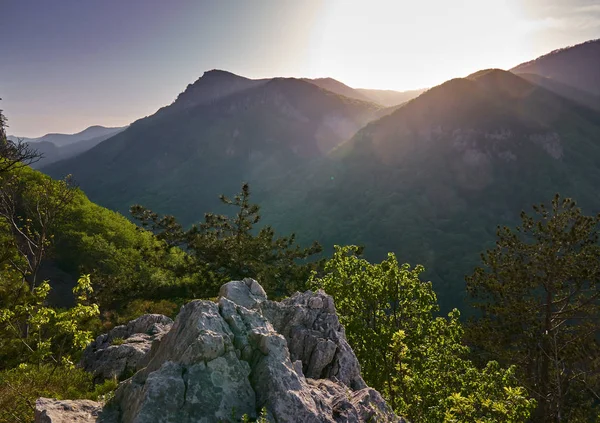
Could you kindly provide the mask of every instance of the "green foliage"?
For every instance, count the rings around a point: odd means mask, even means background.
[[[469,332],[469,338],[479,349],[482,356],[517,365],[520,377],[539,402],[536,420],[545,422],[572,421],[588,421],[598,415],[598,393],[600,389],[600,370],[598,337],[600,333],[600,259],[599,228],[600,216],[585,216],[571,199],[561,199],[557,194],[549,207],[542,205],[534,207],[534,216],[521,213],[522,224],[514,230],[506,227],[498,229],[496,247],[482,255],[483,265],[467,278],[467,286],[476,307],[481,310],[481,315]]]
[[[251,419],[250,417],[246,415],[242,416],[242,423],[248,423],[252,422],[261,423],[269,423],[269,421],[267,415],[267,410],[266,408],[262,408],[260,413],[257,419],[255,420]]]
[[[61,181],[54,181],[48,177],[38,175],[23,168],[17,168],[11,172],[3,174],[0,180],[0,219],[11,235],[9,243],[2,249],[9,250],[8,255],[3,258],[9,261],[12,267],[21,274],[24,281],[26,281],[31,291],[36,287],[38,275],[42,262],[47,256],[52,244],[53,232],[57,223],[63,216],[65,210],[73,199],[75,192],[68,177]],[[18,254],[18,260],[10,260],[10,248]]]
[[[117,387],[117,380],[108,380],[99,385],[93,385],[92,375],[80,369],[70,367],[49,365],[24,365],[8,370],[0,371],[0,423],[15,423],[19,422],[28,423],[33,421],[36,398],[45,397],[61,399],[80,399],[101,400],[112,393]]]
[[[526,420],[534,404],[523,388],[519,387],[512,368],[502,369],[492,361],[481,371],[468,358],[469,349],[460,343],[463,334],[458,311],[454,310],[445,318],[433,317],[438,308],[436,296],[429,282],[422,282],[418,275],[424,270],[420,265],[413,269],[406,264],[400,266],[392,253],[381,264],[372,264],[357,256],[358,247],[337,247],[333,258],[326,263],[324,277],[311,279],[312,286],[323,289],[334,297],[341,322],[345,326],[348,340],[361,364],[362,374],[368,384],[378,390],[398,413],[413,421],[466,422],[484,421],[489,422],[521,422]]]
[[[295,235],[279,238],[275,236],[275,231],[269,226],[263,226],[257,231],[254,226],[260,222],[260,206],[250,203],[250,192],[248,184],[243,184],[242,191],[231,199],[221,195],[222,204],[235,208],[236,212],[234,216],[206,213],[204,221],[185,231],[173,216],[160,216],[153,212],[138,205],[131,207],[132,215],[145,227],[149,227],[164,244],[164,254],[168,254],[174,247],[181,246],[189,253],[182,262],[180,268],[174,268],[172,263],[164,263],[177,273],[186,274],[206,274],[203,296],[215,296],[221,284],[233,279],[238,280],[248,277],[257,278],[270,295],[281,296],[302,289],[302,285],[316,264],[299,264],[322,249],[316,241],[310,248],[300,248],[295,241]]]
[[[73,366],[73,355],[84,349],[87,344],[92,340],[92,332],[81,328],[90,320],[99,316],[98,306],[89,302],[89,297],[93,291],[91,285],[89,275],[84,275],[79,280],[73,291],[77,298],[76,306],[66,310],[57,310],[46,305],[46,298],[50,290],[50,285],[45,281],[35,288],[32,292],[24,291],[20,302],[13,304],[9,307],[0,309],[0,334],[2,334],[0,344],[1,370],[25,363],[31,363],[39,365],[48,362],[57,365]]]
[[[151,298],[167,287],[197,282],[199,275],[191,275],[186,278],[181,278],[173,272],[158,266],[157,262],[167,262],[175,265],[183,260],[185,254],[177,248],[165,252],[160,247],[160,243],[150,232],[138,230],[136,226],[120,215],[91,203],[82,195],[77,197],[60,225],[56,238],[56,263],[68,272],[87,272],[92,274],[100,304],[106,308],[118,305],[124,306],[131,300],[137,298]]]
[[[74,302],[67,289],[74,285],[79,274],[92,274],[95,300],[104,310],[125,307],[129,301],[138,298],[152,299],[174,293],[179,297],[192,297],[201,295],[190,288],[199,286],[201,275],[189,273],[183,276],[169,268],[182,268],[186,253],[175,247],[167,251],[161,247],[162,243],[147,231],[141,231],[123,216],[94,204],[79,190],[73,189],[68,181],[55,181],[39,172],[23,167],[5,174],[0,192],[0,237],[0,269],[13,273],[9,279],[14,280],[16,272],[26,279],[31,288],[35,287],[40,269],[50,269],[59,279],[52,277],[50,282],[54,288],[61,286],[60,294],[50,295],[51,302],[58,299],[61,306],[66,306]],[[0,294],[6,288],[6,295],[10,296],[9,289],[0,278]],[[170,263],[163,267],[157,263]]]
[[[178,312],[184,301],[155,300],[135,299],[129,303],[123,310],[122,312],[117,315],[116,322],[119,324],[124,324],[145,314],[161,314],[170,317],[174,319]]]

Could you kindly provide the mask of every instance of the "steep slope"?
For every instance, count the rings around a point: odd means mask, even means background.
[[[404,91],[383,90],[369,89],[356,89],[358,92],[363,94],[372,101],[387,106],[396,106],[417,97],[427,90],[423,89]]]
[[[125,213],[133,203],[141,203],[160,211],[174,213],[186,223],[198,220],[205,210],[215,209],[218,194],[238,192],[242,181],[258,181],[275,177],[322,155],[349,138],[382,110],[381,106],[340,96],[302,80],[278,78],[260,83],[220,72],[208,72],[173,103],[152,116],[134,123],[126,130],[74,159],[62,161],[44,168],[45,172],[57,178],[71,172],[92,201]],[[223,79],[231,81],[235,87],[228,87]],[[214,78],[220,80],[215,89]]]
[[[595,95],[549,78],[535,74],[522,73],[524,74],[519,74],[519,76],[535,84],[545,88],[555,93],[581,104],[594,109],[600,112],[600,95]]]
[[[21,138],[23,141],[31,143],[48,142],[53,144],[57,147],[61,147],[97,138],[103,137],[105,139],[125,129],[125,127],[114,127],[92,126],[80,132],[73,134],[50,133],[38,138],[23,138],[15,136],[9,136],[8,138],[14,141]]]
[[[590,41],[577,45],[553,51],[532,61],[521,64],[510,70],[516,74],[527,73],[533,73],[551,79],[556,82],[568,85],[579,90],[587,92],[600,97],[600,39]]]
[[[126,284],[127,278],[132,278],[127,288],[145,283],[158,271],[156,264],[145,262],[142,251],[156,247],[159,242],[149,232],[141,231],[132,223],[123,216],[91,202],[82,191],[76,190],[72,200],[49,230],[52,235],[52,248],[46,255],[38,274],[39,280],[49,280],[52,286],[48,301],[53,305],[63,307],[72,305],[74,299],[72,289],[81,274],[92,274],[97,294],[102,295],[98,287],[109,278],[115,278],[111,284],[114,288],[119,284]],[[40,172],[24,167],[13,173],[24,188],[23,199],[42,190],[47,193],[46,200],[58,200],[53,197],[58,191],[48,189],[48,177]],[[31,214],[23,217],[37,218]],[[31,207],[30,212],[35,213]]]
[[[455,79],[433,88],[382,119],[371,123],[321,161],[305,171],[281,180],[277,193],[264,202],[265,220],[281,230],[298,232],[302,242],[317,238],[325,245],[353,243],[366,246],[365,255],[372,259],[380,259],[389,251],[396,252],[400,260],[425,265],[444,310],[461,305],[465,274],[470,273],[479,260],[479,252],[493,244],[497,224],[514,224],[521,210],[531,210],[531,204],[549,201],[556,192],[576,198],[589,212],[600,212],[600,200],[597,195],[600,178],[597,162],[600,157],[600,115],[508,72],[488,69],[464,79]]]
[[[184,91],[176,99],[171,105],[163,107],[153,116],[158,117],[167,114],[179,112],[200,105],[206,105],[233,94],[239,92],[265,84],[271,80],[267,79],[254,80],[237,75],[223,70],[214,69],[206,72],[195,82],[188,85]]]

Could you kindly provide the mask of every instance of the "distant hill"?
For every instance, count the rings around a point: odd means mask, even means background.
[[[417,97],[427,90],[423,89],[404,91],[383,90],[367,89],[356,89],[358,92],[363,94],[373,101],[386,106],[396,106]]]
[[[388,251],[395,251],[402,262],[425,264],[444,310],[460,305],[464,289],[464,278],[479,262],[479,252],[493,245],[497,225],[516,224],[521,210],[531,210],[531,204],[549,201],[556,192],[573,197],[589,212],[598,213],[600,209],[597,187],[600,183],[600,114],[545,89],[509,72],[493,69],[479,72],[466,78],[452,80],[431,89],[384,117],[367,125],[350,140],[334,150],[326,157],[277,181],[275,186],[267,187],[263,204],[266,221],[282,231],[295,231],[304,243],[317,238],[326,246],[337,244],[364,244],[367,258],[380,261]]]
[[[309,79],[304,79],[324,89],[347,97],[365,101],[373,102],[387,107],[396,106],[401,104],[416,97],[425,91],[424,89],[407,91],[402,92],[390,90],[360,89],[356,89],[348,86],[332,78],[323,78]]]
[[[392,111],[376,104],[349,98],[324,90],[304,80],[288,78],[255,81],[222,71],[209,71],[188,87],[172,104],[159,110],[155,115],[137,121],[124,131],[73,159],[69,159],[46,166],[41,170],[55,177],[72,174],[91,199],[103,205],[126,213],[132,204],[140,203],[160,211],[174,213],[187,223],[201,219],[204,211],[214,209],[221,193],[230,194],[238,191],[243,181],[261,181],[275,178],[326,154],[370,121]]]
[[[557,50],[533,60],[519,65],[511,69],[512,72],[518,74],[536,74],[561,84],[565,84],[578,90],[586,92],[596,96],[600,96],[600,39],[597,39],[573,46]]]
[[[44,156],[41,159],[31,165],[35,170],[58,161],[74,157],[90,149],[105,140],[117,134],[122,131],[117,131],[117,132],[105,134],[100,136],[75,142],[59,147],[51,142],[46,141],[30,142],[31,146]]]
[[[114,127],[92,126],[80,132],[73,134],[50,133],[38,138],[30,138],[20,137],[12,135],[7,137],[11,140],[22,139],[22,140],[30,143],[49,142],[53,144],[57,147],[61,147],[80,142],[102,137],[107,138],[125,129],[125,127]]]
[[[373,99],[357,90],[343,83],[332,78],[316,78],[314,79],[304,78],[304,80],[314,84],[328,91],[350,98],[352,98],[368,102],[373,102]]]

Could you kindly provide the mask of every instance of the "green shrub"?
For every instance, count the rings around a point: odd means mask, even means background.
[[[34,417],[35,402],[38,397],[47,397],[61,399],[81,399],[102,400],[116,388],[117,384],[116,380],[108,380],[100,385],[94,385],[91,374],[77,368],[59,367],[48,365],[35,366],[31,365],[22,365],[16,368],[0,372],[0,423],[32,422]]]

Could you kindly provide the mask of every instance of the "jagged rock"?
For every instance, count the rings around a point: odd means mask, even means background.
[[[315,293],[308,291],[304,293],[297,293],[291,297],[280,302],[268,301],[263,303],[259,306],[261,312],[272,324],[277,332],[286,338],[292,362],[301,360],[304,375],[308,378],[319,379],[323,378],[328,379],[335,378],[356,391],[367,386],[360,375],[360,367],[355,355],[346,340],[345,331],[338,319],[332,297],[321,290]]]
[[[247,280],[226,283],[221,289],[218,303],[200,300],[192,301],[183,307],[170,330],[147,356],[147,366],[119,385],[114,397],[103,409],[99,421],[106,423],[199,423],[239,421],[243,414],[255,419],[260,409],[266,408],[268,420],[279,423],[288,422],[328,423],[349,422],[405,422],[393,413],[379,394],[367,386],[361,377],[359,364],[346,340],[344,331],[336,314],[332,298],[321,291],[299,293],[281,302],[269,301],[257,281]]]
[[[59,400],[47,398],[40,398],[36,401],[35,418],[35,423],[91,423],[96,422],[103,405],[97,402],[86,400],[68,401],[70,400]]]
[[[267,296],[261,285],[257,281],[247,278],[242,281],[232,281],[225,284],[220,288],[219,297],[227,298],[237,304],[250,309],[267,300]]]
[[[173,321],[168,317],[158,314],[148,314],[131,321],[126,325],[117,326],[106,334],[101,335],[86,348],[80,365],[87,371],[93,373],[96,381],[116,377],[120,379],[127,375],[133,373],[146,365],[149,360],[149,354],[153,345],[155,349],[162,338],[171,328]],[[119,340],[119,344],[113,344],[114,340]]]

